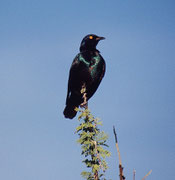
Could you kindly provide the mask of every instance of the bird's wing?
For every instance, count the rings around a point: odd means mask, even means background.
[[[106,64],[102,56],[100,55],[102,62],[103,66],[101,75],[100,79],[101,81],[104,76],[106,69]]]
[[[78,56],[78,54],[74,59],[71,66],[69,73],[68,88],[66,102],[67,105],[70,96],[71,94],[71,90],[74,83],[74,81],[76,81],[77,74],[79,67],[80,62]]]
[[[102,78],[103,79],[106,69],[106,65],[104,60],[102,56],[100,55],[101,60],[100,60],[102,65],[100,69],[100,73],[99,71],[100,75],[98,79],[96,79],[96,80],[91,87],[88,92],[89,96],[88,100],[90,98],[91,98],[96,91],[101,82]]]

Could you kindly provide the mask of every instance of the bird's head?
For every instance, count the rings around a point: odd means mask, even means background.
[[[80,52],[86,51],[89,50],[96,50],[96,47],[99,41],[105,39],[104,37],[100,37],[94,34],[90,34],[86,36],[85,36],[82,41],[80,47]]]

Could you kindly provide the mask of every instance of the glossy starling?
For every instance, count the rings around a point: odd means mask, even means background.
[[[88,34],[90,35],[85,36],[82,41],[80,47],[80,53],[75,57],[71,66],[69,74],[68,87],[66,102],[66,106],[63,113],[64,113],[65,118],[70,118],[70,119],[74,118],[77,112],[76,112],[75,108],[80,106],[83,104],[84,100],[84,93],[82,93],[82,88],[85,88],[86,97],[87,101],[91,98],[96,91],[105,73],[105,62],[99,51],[96,48],[97,45],[99,41],[105,39],[104,37],[100,37],[96,35],[92,34]]]

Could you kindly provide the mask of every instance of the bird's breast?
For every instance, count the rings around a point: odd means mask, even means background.
[[[82,78],[83,76],[87,77],[84,79],[88,79],[88,82],[94,83],[92,82],[96,80],[94,79],[98,79],[98,77],[101,77],[103,62],[103,60],[102,60],[100,55],[97,53],[93,53],[95,54],[79,54],[79,60],[82,65],[81,68],[82,66],[82,70],[84,73],[82,74],[81,72]]]
[[[94,77],[96,73],[97,75],[98,71],[98,66],[100,61],[100,57],[98,56],[94,57],[93,57],[90,63],[89,67],[89,71],[92,77]]]

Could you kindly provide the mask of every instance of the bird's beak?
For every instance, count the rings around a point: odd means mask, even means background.
[[[104,37],[97,37],[96,39],[97,41],[104,40],[106,38]]]

